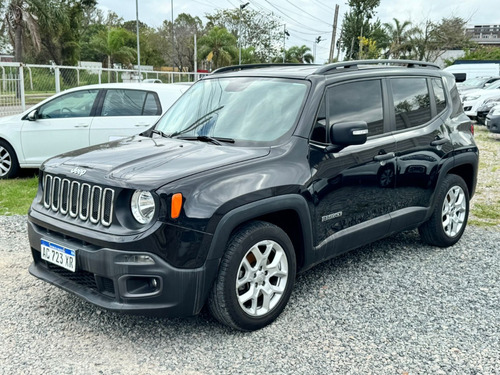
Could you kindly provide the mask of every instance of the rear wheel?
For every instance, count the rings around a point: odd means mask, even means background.
[[[437,246],[444,247],[450,246],[456,243],[461,237],[465,229],[467,223],[469,211],[469,194],[468,189],[463,179],[456,175],[447,175],[445,178],[441,187],[437,192],[436,203],[433,214],[430,219],[419,228],[419,232],[422,238],[426,243]]]
[[[240,228],[231,238],[221,263],[219,273],[209,298],[208,305],[213,316],[222,323],[231,327],[244,331],[251,331],[259,329],[273,322],[280,314],[289,300],[296,274],[296,261],[292,243],[284,231],[272,224],[265,222],[252,222]]]
[[[0,179],[12,178],[18,175],[19,167],[17,157],[12,147],[7,142],[0,140]]]

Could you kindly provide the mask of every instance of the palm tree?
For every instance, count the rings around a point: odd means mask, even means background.
[[[388,23],[383,24],[390,39],[390,45],[389,49],[386,54],[390,57],[397,59],[402,57],[406,57],[410,53],[412,48],[411,39],[412,36],[415,32],[415,28],[411,28],[411,22],[409,21],[400,22],[397,18],[393,18],[394,24]]]
[[[68,22],[68,18],[64,11],[61,3],[56,1],[40,0],[9,0],[6,5],[3,14],[3,19],[2,32],[6,31],[14,48],[14,60],[18,62],[23,62],[23,53],[29,41],[36,52],[40,52],[42,44],[41,31],[40,25],[43,25],[46,30],[56,29]],[[90,0],[84,0],[85,4]]]
[[[119,62],[125,65],[131,64],[134,60],[136,56],[136,49],[132,46],[135,42],[135,35],[129,31],[123,28],[112,28],[107,30],[103,30],[96,35],[91,40],[91,44],[96,51],[107,56],[107,67],[111,69],[114,62]]]
[[[293,46],[286,50],[285,55],[285,63],[314,63],[314,56],[310,53],[311,49],[305,45],[299,46]],[[277,62],[282,62],[282,58],[283,57],[279,56],[274,59],[276,63]]]
[[[14,47],[14,60],[21,63],[23,59],[23,43],[26,31],[31,39],[34,49],[39,51],[41,47],[41,41],[38,23],[38,18],[33,12],[39,4],[37,1],[23,0],[10,0],[6,6],[4,16],[2,29],[6,29],[9,36]]]
[[[229,65],[238,55],[237,42],[236,37],[225,29],[217,26],[214,26],[207,34],[200,39],[200,47],[199,52],[201,58],[206,58],[211,56],[212,59],[216,68]]]

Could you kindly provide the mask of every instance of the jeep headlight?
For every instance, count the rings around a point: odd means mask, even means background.
[[[147,191],[136,190],[132,196],[131,203],[131,211],[135,219],[141,224],[148,224],[152,219],[154,215],[155,211],[155,202],[153,197],[151,193]]]

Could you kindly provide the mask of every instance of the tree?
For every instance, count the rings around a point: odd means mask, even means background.
[[[345,12],[341,37],[342,50],[346,53],[347,59],[355,59],[359,58],[362,47],[362,37],[374,40],[381,48],[385,47],[387,36],[382,27],[379,20],[371,22],[375,14],[375,8],[379,6],[381,0],[349,0],[348,4],[350,8],[349,12]]]
[[[393,59],[406,58],[410,54],[412,49],[411,38],[413,33],[415,33],[415,28],[412,27],[412,23],[409,21],[400,22],[397,18],[393,18],[394,24],[388,23],[384,23],[383,26],[387,33],[389,40],[389,47],[386,53],[386,57],[395,58]]]
[[[27,36],[30,38],[33,46],[38,52],[41,48],[41,42],[38,22],[38,18],[35,13],[39,7],[43,7],[44,3],[43,1],[28,0],[10,0],[7,4],[3,16],[3,22],[2,31],[7,31],[14,49],[14,61],[23,62],[23,54],[25,46],[24,42]]]
[[[104,30],[95,35],[91,41],[94,49],[100,53],[104,54],[107,58],[106,65],[108,68],[112,68],[114,63],[118,62],[127,66],[131,64],[136,57],[136,50],[135,46],[136,42],[134,34],[127,30],[122,28],[111,28],[108,30]]]
[[[310,52],[310,48],[305,45],[299,46],[293,46],[286,50],[285,55],[285,63],[314,63],[314,57]],[[277,62],[282,62],[282,56],[277,56],[274,61]]]
[[[241,33],[240,38],[242,49],[253,47],[255,56],[258,58],[259,62],[266,62],[277,56],[279,52],[275,45],[275,41],[282,39],[282,25],[272,16],[265,15],[248,8],[241,10],[241,19],[240,21],[240,9],[232,9],[220,10],[212,14],[206,15],[208,20],[207,29],[216,26],[226,29],[238,40],[241,20]]]
[[[230,65],[233,60],[238,56],[237,41],[235,36],[228,32],[225,28],[221,28],[215,25],[207,34],[200,39],[200,48],[199,50],[201,58],[208,58],[212,57],[211,59],[214,63],[214,68]]]
[[[447,50],[454,49],[464,49],[469,48],[473,45],[470,40],[470,36],[465,34],[466,21],[458,17],[444,18],[438,23],[427,20],[422,27],[417,27],[411,38],[413,50],[413,58],[433,62]]]

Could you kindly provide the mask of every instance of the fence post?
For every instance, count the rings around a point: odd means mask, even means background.
[[[24,77],[23,66],[24,65],[20,64],[19,71],[19,84],[21,103],[22,111],[24,112],[26,108],[25,96],[24,83]]]
[[[101,84],[101,81],[102,71],[100,68],[98,75],[98,83]]]
[[[78,68],[76,69],[77,73],[77,86],[80,86],[80,77],[79,70]]]
[[[56,93],[59,93],[61,91],[60,88],[60,74],[59,67],[57,66],[54,67],[55,71],[55,87]]]

